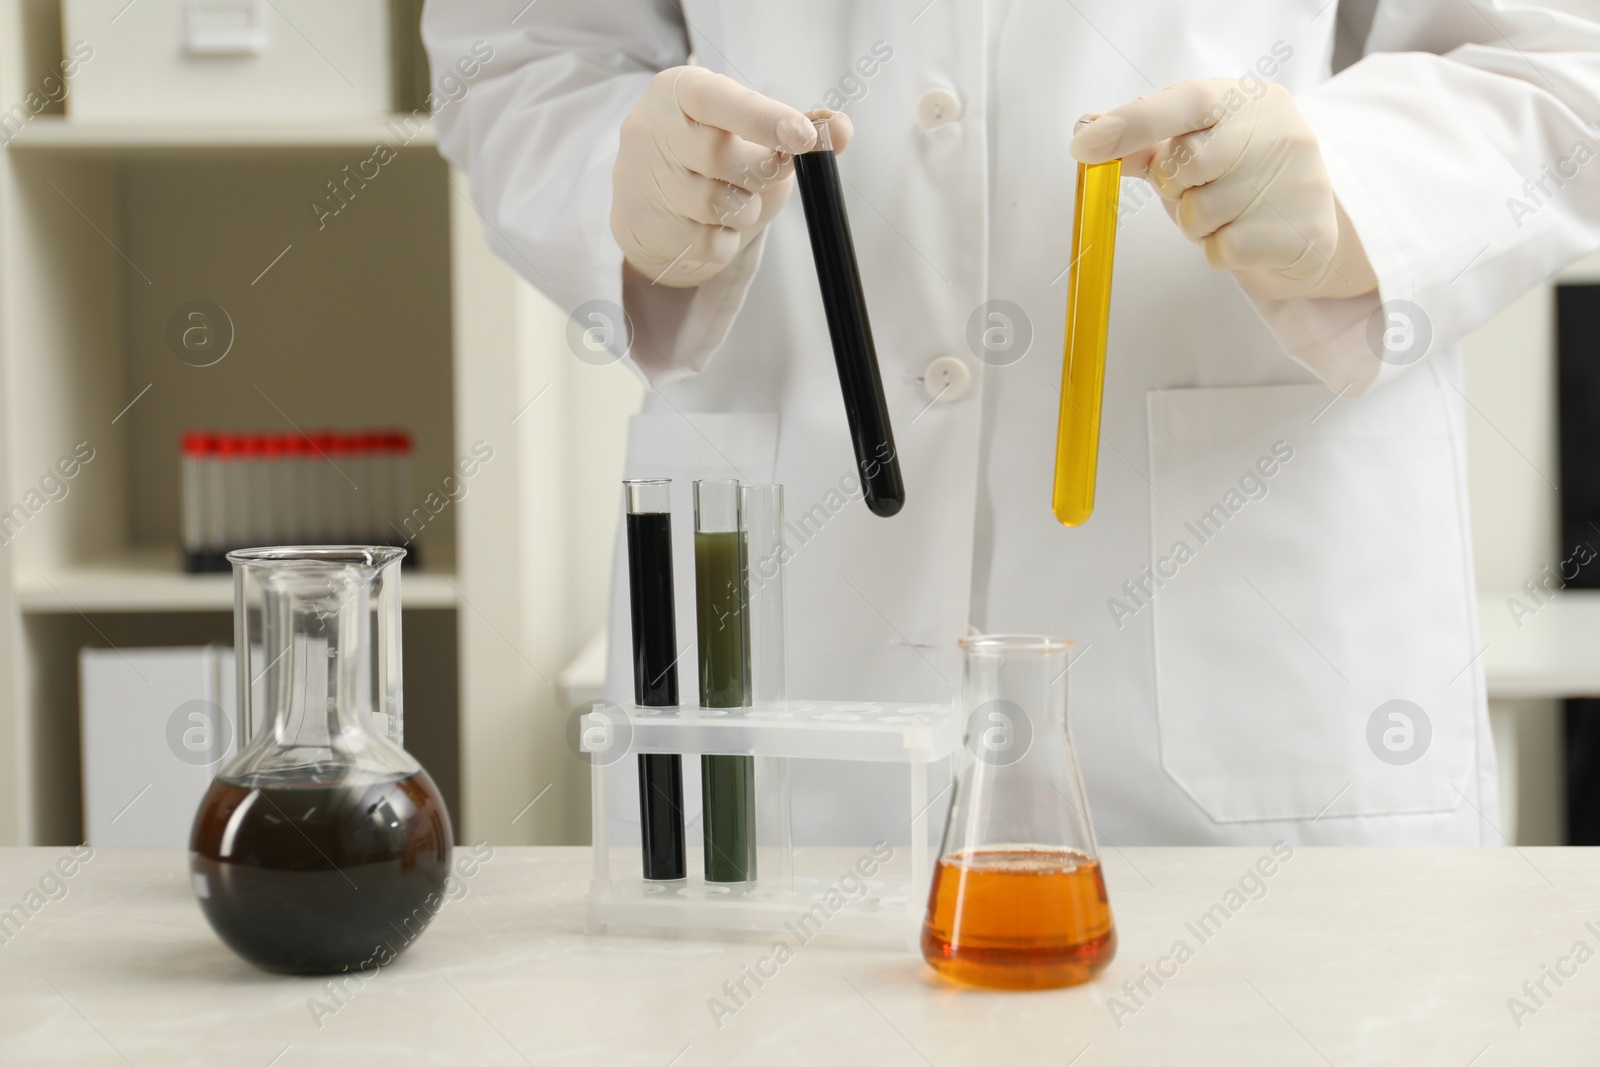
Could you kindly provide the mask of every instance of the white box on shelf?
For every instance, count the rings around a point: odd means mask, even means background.
[[[954,705],[797,700],[738,709],[660,708],[594,702],[579,720],[579,748],[591,758],[593,880],[586,901],[586,928],[592,933],[641,929],[786,933],[805,942],[815,936],[900,946],[916,943],[926,903],[937,831],[943,826],[942,793],[932,793],[932,782],[954,773],[953,758],[962,745],[964,722]],[[757,880],[747,885],[707,884],[701,876],[701,852],[690,834],[688,878],[678,883],[646,882],[640,875],[640,849],[610,844],[605,769],[618,760],[665,753],[755,756],[757,805],[766,823],[758,828]],[[788,760],[817,758],[909,765],[909,789],[906,800],[909,858],[884,845],[847,849],[795,850],[787,836]]]
[[[66,101],[67,116],[74,121],[273,121],[369,119],[393,110],[389,0],[137,0],[62,0],[63,42],[74,63]]]
[[[236,697],[233,648],[212,646],[147,649],[81,649],[79,655],[84,823],[90,846],[187,846],[193,817],[215,773],[234,750]]]

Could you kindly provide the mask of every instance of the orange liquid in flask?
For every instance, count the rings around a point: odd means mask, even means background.
[[[932,883],[929,917],[923,927],[921,946],[924,957],[940,975],[962,985],[993,989],[1045,989],[1088,982],[1109,964],[1115,953],[1116,937],[1101,868],[1096,860],[1076,850],[1002,847],[951,853],[940,860]]]

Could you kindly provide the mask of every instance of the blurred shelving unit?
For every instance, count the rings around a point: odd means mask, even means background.
[[[130,548],[114,556],[77,563],[55,571],[19,575],[12,590],[18,606],[24,613],[131,612],[146,614],[191,611],[232,612],[233,593],[230,575],[193,575],[181,573],[176,552],[169,548]],[[402,602],[405,609],[455,610],[457,597],[451,574],[425,571],[405,573],[402,582]]]
[[[535,419],[518,416],[575,361],[555,355],[565,320],[488,250],[466,180],[439,158],[423,98],[426,81],[407,71],[395,78],[394,113],[360,120],[257,123],[75,123],[60,103],[12,112],[62,61],[59,0],[0,0],[0,570],[0,845],[78,842],[81,832],[76,653],[82,645],[151,646],[231,640],[231,580],[182,574],[178,550],[178,436],[185,428],[287,430],[327,426],[402,425],[414,436],[412,496],[448,499],[416,537],[423,568],[403,575],[408,743],[444,789],[465,840],[554,843],[583,841],[588,817],[579,764],[566,752],[553,677],[597,624],[592,610],[567,634],[562,544],[583,532],[560,507],[529,508],[526,501],[560,502],[568,486],[561,389]],[[194,299],[214,302],[230,319],[231,346],[222,361],[201,368],[182,358],[167,338],[174,311]],[[443,480],[479,441],[494,450],[462,494],[445,493]],[[394,0],[403,51],[420,55],[415,0]],[[82,441],[94,454],[73,479],[39,485]],[[382,146],[389,156],[360,179],[350,173]],[[568,777],[576,782],[530,810],[529,801]]]
[[[405,142],[406,147],[430,147],[436,142],[431,121],[411,115],[398,114],[387,119],[367,121],[308,122],[304,124],[252,123],[248,124],[98,123],[73,122],[62,116],[42,114],[18,128],[9,145],[13,150],[41,151],[82,156],[122,157],[214,151],[269,150],[279,152],[314,151],[335,148],[370,150],[375,144]]]
[[[1600,697],[1600,592],[1584,591],[1542,592],[1539,600],[1520,590],[1498,595],[1486,594],[1480,598],[1480,624],[1487,688],[1491,698],[1502,699]]]

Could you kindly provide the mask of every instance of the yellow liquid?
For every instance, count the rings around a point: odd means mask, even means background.
[[[1102,874],[1097,861],[1075,850],[1011,846],[961,852],[942,857],[935,872],[921,944],[924,957],[937,973],[960,985],[994,989],[1040,989],[1079,984],[1090,980],[1109,964],[1116,952],[1116,935]]]
[[[1063,525],[1078,526],[1088,519],[1093,509],[1119,192],[1121,160],[1097,164],[1079,164],[1069,272],[1063,371],[1052,504],[1054,515]]]

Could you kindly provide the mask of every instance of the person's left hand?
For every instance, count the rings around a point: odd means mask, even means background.
[[[1335,196],[1315,135],[1285,88],[1271,82],[1208,79],[1183,82],[1099,115],[1076,134],[1069,148],[1079,161],[1092,164],[1122,157],[1124,174],[1148,180],[1183,233],[1202,246],[1212,268],[1230,270],[1249,293],[1269,299],[1358,296],[1376,289],[1377,280],[1352,226]]]

